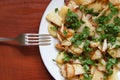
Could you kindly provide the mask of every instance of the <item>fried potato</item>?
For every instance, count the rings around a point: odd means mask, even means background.
[[[113,58],[116,58],[117,53],[115,49],[112,49],[107,51]]]
[[[69,42],[71,41],[66,40],[62,41],[61,45],[65,46],[69,46],[73,43]]]
[[[116,57],[119,58],[120,58],[120,48],[119,48],[115,51],[117,52]]]
[[[58,26],[62,26],[62,18],[56,13],[54,12],[56,11],[53,11],[51,12],[46,16],[47,20],[53,23]]]
[[[78,47],[81,49],[85,48],[84,47],[85,42],[82,42]]]
[[[87,6],[91,9],[92,7],[96,13],[97,12],[103,9],[103,4],[99,2],[94,3]]]
[[[74,76],[75,72],[73,65],[72,65],[68,63],[66,64],[64,64],[61,69],[61,72],[64,77],[70,79],[68,78],[72,78]]]
[[[56,44],[55,46],[58,50],[63,51],[65,51],[65,47],[60,44]]]
[[[106,51],[108,46],[107,45],[107,39],[104,39],[102,50],[104,53]]]
[[[60,16],[63,20],[64,21],[69,8],[66,6],[62,6],[61,11],[60,9],[59,13]]]
[[[88,5],[94,2],[96,0],[73,0],[77,3],[76,4],[80,5],[80,4],[84,5]]]
[[[57,56],[56,58],[56,62],[60,64],[63,64],[64,62],[63,57],[64,59],[64,52],[60,52]]]
[[[82,53],[83,51],[83,50],[77,47],[71,46],[70,49],[75,53],[78,55]]]
[[[95,72],[97,68],[95,66],[91,66],[91,67],[90,71],[92,75],[96,73]]]
[[[63,65],[61,69],[62,75],[68,79],[69,80],[77,79],[76,78],[76,76],[79,75],[86,73],[85,72],[83,68],[80,64],[71,64],[67,63]]]
[[[96,69],[96,71],[94,73],[92,80],[104,80],[104,76],[103,72],[100,71]]]
[[[55,30],[56,27],[54,25],[50,24],[48,26],[48,30],[51,36],[56,37],[57,37],[57,30]]]
[[[80,76],[75,76],[69,79],[70,80],[80,80],[79,77]]]
[[[98,47],[100,44],[100,42],[98,42],[90,41],[90,46],[93,48]]]
[[[82,75],[80,75],[79,78],[79,80],[84,80],[84,76]]]
[[[102,46],[101,43],[98,47],[99,50],[102,51]]]
[[[77,8],[75,7],[79,7],[78,6],[74,1],[70,0],[68,4],[67,5],[69,8],[70,9],[73,11]]]
[[[73,65],[75,71],[75,75],[78,75],[86,73],[85,72],[84,68],[79,64],[73,64]]]
[[[113,69],[113,74],[108,77],[108,80],[120,80],[118,79],[118,75],[117,75],[119,70],[114,66]]]
[[[102,58],[102,54],[100,50],[96,50],[92,56],[91,59],[94,60]]]
[[[107,51],[113,58],[120,58],[120,48],[116,49],[112,49]]]
[[[64,41],[62,39],[62,38],[58,32],[57,33],[57,37],[60,42]]]
[[[109,0],[112,4],[117,5],[119,5],[120,4],[120,0]]]
[[[100,71],[104,71],[105,73],[106,69],[106,61],[104,59],[100,59],[98,65],[97,64],[97,69]]]
[[[119,70],[120,70],[120,63],[119,61],[116,65]]]

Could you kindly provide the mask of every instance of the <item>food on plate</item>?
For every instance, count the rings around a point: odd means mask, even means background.
[[[59,40],[59,43],[55,44],[56,49],[58,49],[58,54],[55,59],[55,61],[57,64],[60,70],[61,75],[67,80],[118,80],[118,76],[117,74],[120,69],[120,0],[64,0],[65,4],[60,8],[55,8],[55,10],[49,13],[46,17],[49,23],[48,28],[50,35]]]

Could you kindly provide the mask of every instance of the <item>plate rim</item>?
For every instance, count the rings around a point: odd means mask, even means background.
[[[41,31],[40,30],[41,30],[42,22],[45,19],[45,17],[48,13],[47,10],[52,6],[52,4],[55,4],[56,2],[58,3],[59,2],[61,1],[64,1],[64,0],[58,0],[58,2],[56,0],[51,0],[45,10],[42,16],[41,20],[39,25],[39,32],[38,33],[41,34]],[[47,70],[51,76],[53,77],[55,80],[61,80],[61,79],[64,80],[64,78],[61,76],[63,78],[59,79],[55,75],[51,73],[51,70],[48,69],[47,65],[46,65],[41,51],[41,46],[39,46],[40,57],[41,56],[44,65]],[[61,2],[62,3],[62,5],[65,3]],[[58,7],[56,7],[57,9]],[[52,38],[53,41],[53,38]],[[55,6],[55,5],[54,6]],[[61,7],[61,6],[60,6]],[[54,8],[55,9],[55,8]],[[60,71],[59,72],[60,72]]]

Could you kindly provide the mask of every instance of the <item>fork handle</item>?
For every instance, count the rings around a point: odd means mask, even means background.
[[[1,36],[0,41],[11,41],[15,39],[13,38],[2,38]]]

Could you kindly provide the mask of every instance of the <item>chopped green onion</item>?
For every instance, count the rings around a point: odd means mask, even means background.
[[[55,13],[56,13],[60,10],[58,8],[55,8]]]

